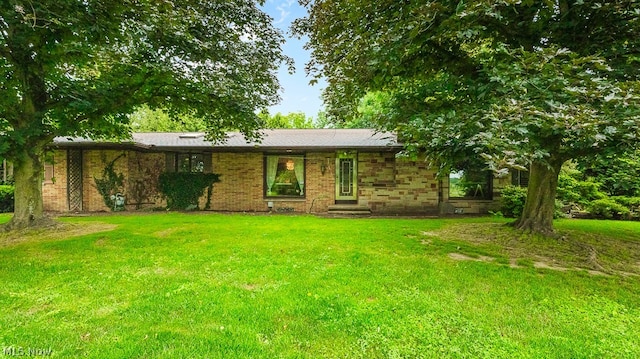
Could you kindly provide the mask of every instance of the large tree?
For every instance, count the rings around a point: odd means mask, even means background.
[[[44,150],[55,136],[84,136],[94,138],[110,138],[127,137],[128,115],[138,105],[145,103],[152,108],[161,107],[173,115],[185,113],[204,119],[210,137],[219,139],[227,128],[237,129],[254,136],[261,123],[255,112],[277,102],[279,85],[275,76],[280,63],[291,61],[281,53],[282,34],[272,26],[271,19],[259,9],[253,0],[206,1],[196,0],[127,0],[115,1],[93,0],[3,0],[0,11],[0,157],[8,157],[15,165],[15,213],[8,227],[20,228],[44,221],[41,190]]]
[[[637,143],[640,123],[640,4],[638,0],[594,1],[574,0],[524,1],[520,0],[410,1],[384,0],[369,2],[345,0],[303,1],[309,11],[308,17],[297,21],[293,30],[309,36],[308,46],[312,51],[312,60],[306,68],[315,76],[328,78],[328,86],[324,94],[332,118],[340,122],[357,116],[357,104],[367,94],[382,93],[384,112],[372,117],[380,128],[397,131],[411,149],[422,150],[439,163],[444,172],[465,163],[470,157],[482,158],[490,168],[500,173],[509,166],[531,171],[525,212],[515,225],[521,229],[546,233],[551,232],[554,200],[560,166],[568,159],[606,152],[615,152]]]

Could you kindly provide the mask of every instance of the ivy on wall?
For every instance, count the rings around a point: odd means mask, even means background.
[[[121,193],[124,181],[124,175],[115,171],[115,162],[126,154],[122,153],[110,162],[106,164],[105,169],[104,167],[101,179],[94,177],[95,184],[98,191],[101,195],[106,206],[114,211],[122,210],[124,206],[118,206],[116,202],[116,194]],[[102,161],[106,162],[105,157]]]
[[[135,163],[135,167],[130,165],[129,172],[129,177],[127,183],[127,187],[128,203],[134,204],[136,209],[141,209],[144,203],[155,203],[156,198],[160,196],[158,180],[160,174],[164,172],[165,168],[164,163],[157,161],[153,157],[149,157],[140,153],[132,153],[129,158],[131,163]]]
[[[207,202],[204,209],[209,209],[213,187],[213,183],[219,182],[219,174],[207,173],[168,172],[167,172],[159,175],[159,191],[163,194],[167,201],[167,208],[173,210],[179,210],[198,209],[198,199],[204,194],[204,190],[207,189]]]

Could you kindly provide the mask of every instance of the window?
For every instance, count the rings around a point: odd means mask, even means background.
[[[264,162],[264,179],[265,197],[304,197],[305,181],[305,167],[304,156],[300,155],[266,155]]]
[[[450,173],[449,182],[450,182],[449,193],[449,198],[456,198],[477,200],[490,199],[492,198],[492,188],[491,184],[492,180],[492,175],[490,171],[473,169],[466,169],[464,170],[456,171]]]
[[[524,171],[513,169],[512,172],[512,185],[517,186],[524,187],[528,187],[529,177],[529,173],[528,171]]]
[[[181,153],[177,155],[177,172],[204,172],[204,157],[202,153]]]
[[[205,172],[207,173],[211,172],[211,153],[166,153],[166,170],[169,172],[182,172],[201,173]]]

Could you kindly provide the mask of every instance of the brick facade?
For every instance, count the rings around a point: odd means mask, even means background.
[[[53,174],[51,178],[45,178],[42,189],[43,195],[43,205],[45,211],[64,212],[68,211],[67,188],[67,151],[58,150],[53,153]]]
[[[220,175],[220,182],[215,184],[210,207],[212,211],[256,212],[279,211],[305,213],[324,213],[336,202],[336,152],[305,152],[305,198],[266,198],[264,192],[264,152],[213,152],[210,157],[212,171]],[[497,201],[482,201],[448,200],[448,179],[438,179],[434,170],[424,161],[413,161],[395,157],[395,152],[361,152],[357,154],[358,174],[358,204],[366,206],[374,213],[384,214],[397,213],[452,213],[461,207],[464,213],[484,213],[497,207]],[[157,177],[166,167],[166,152],[146,152],[130,150],[106,150],[92,149],[83,151],[83,211],[109,211],[95,185],[95,178],[102,178],[105,166],[116,158],[115,171],[124,175],[125,181],[122,191],[126,198],[126,210],[139,208],[162,207],[166,205],[157,190]],[[54,155],[54,181],[44,182],[43,189],[45,210],[61,212],[68,211],[67,176],[67,150],[55,150]],[[494,184],[495,198],[499,195],[499,190],[509,181],[495,180]],[[205,207],[206,195],[200,199],[200,209]]]

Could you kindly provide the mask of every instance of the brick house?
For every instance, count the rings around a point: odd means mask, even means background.
[[[403,149],[395,135],[363,129],[288,129],[284,130],[264,130],[261,143],[247,142],[241,133],[230,133],[224,143],[207,142],[203,133],[134,133],[131,141],[116,143],[78,139],[56,138],[47,165],[43,191],[45,210],[61,212],[72,211],[104,211],[108,210],[96,188],[95,178],[101,178],[106,164],[113,162],[115,171],[124,176],[123,194],[126,200],[126,209],[164,206],[165,202],[157,192],[157,176],[164,171],[183,171],[212,172],[220,175],[220,182],[215,184],[209,208],[214,211],[231,211],[254,212],[278,211],[312,213],[341,212],[346,210],[380,214],[483,213],[496,208],[499,190],[506,182],[485,173],[483,179],[465,192],[454,188],[460,176],[455,174],[448,178],[437,178],[435,170],[424,161],[412,161],[396,155]]]

